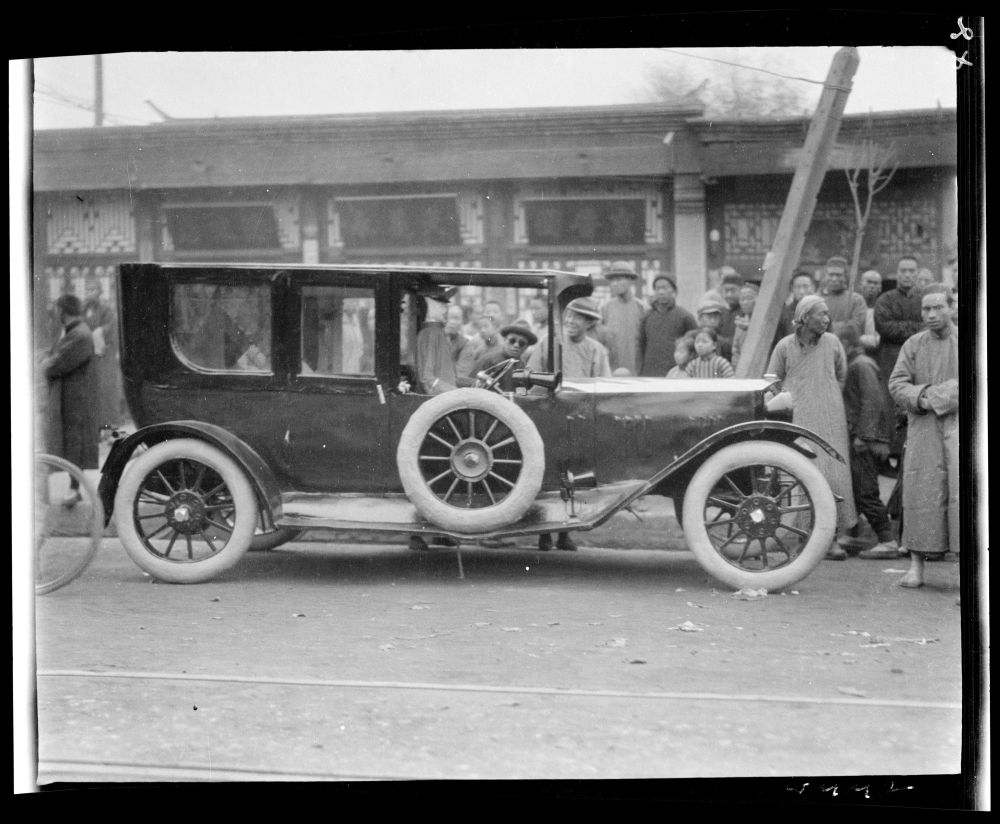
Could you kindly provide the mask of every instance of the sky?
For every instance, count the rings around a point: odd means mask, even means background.
[[[159,122],[165,117],[196,118],[461,109],[625,104],[648,100],[649,72],[658,64],[676,67],[696,82],[733,69],[714,60],[747,66],[736,70],[760,76],[750,66],[794,77],[806,93],[807,113],[813,110],[836,47],[789,47],[785,48],[447,49],[427,51],[187,52],[114,53],[103,56],[105,125],[138,125]],[[860,63],[847,104],[847,113],[956,106],[956,62],[945,46],[926,47],[859,47]],[[33,61],[35,89],[32,112],[36,130],[94,126],[95,62],[93,54],[42,58]]]

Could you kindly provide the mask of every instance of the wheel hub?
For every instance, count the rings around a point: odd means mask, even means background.
[[[206,512],[205,505],[200,496],[184,490],[172,496],[167,505],[165,512],[168,523],[176,530],[184,534],[197,534],[204,530]]]
[[[452,470],[457,477],[464,481],[473,482],[479,481],[487,476],[492,466],[492,451],[477,439],[468,439],[457,444],[452,453],[451,460]]]
[[[740,505],[735,516],[735,520],[742,531],[750,538],[763,538],[773,536],[781,520],[781,514],[780,509],[774,499],[761,495],[753,495],[746,498]]]

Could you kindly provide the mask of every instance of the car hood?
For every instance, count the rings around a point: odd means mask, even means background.
[[[763,391],[773,381],[757,378],[673,379],[646,377],[605,377],[603,378],[582,378],[564,379],[561,385],[563,391],[608,395],[635,394],[687,393],[694,392],[708,394],[714,393],[755,392]]]

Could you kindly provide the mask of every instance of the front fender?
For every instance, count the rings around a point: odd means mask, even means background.
[[[655,474],[647,483],[647,490],[675,498],[678,491],[710,455],[731,444],[753,440],[770,440],[790,447],[811,459],[815,459],[816,453],[803,444],[797,442],[800,438],[810,441],[840,463],[846,461],[835,448],[815,433],[798,425],[789,422],[770,420],[758,420],[736,424],[718,431],[692,447]]]
[[[266,530],[273,528],[275,520],[281,517],[281,503],[280,490],[273,473],[261,457],[247,444],[227,430],[217,426],[197,421],[183,420],[156,424],[141,429],[129,436],[115,441],[101,469],[101,477],[98,490],[104,507],[106,525],[110,522],[116,493],[122,474],[135,449],[142,445],[149,447],[175,438],[194,438],[215,446],[239,464],[250,480],[256,494]]]

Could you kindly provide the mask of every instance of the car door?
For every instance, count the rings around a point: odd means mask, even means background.
[[[286,317],[288,388],[283,414],[282,452],[285,472],[296,489],[305,491],[375,493],[386,491],[392,455],[388,441],[389,415],[383,388],[378,379],[381,346],[377,331],[387,308],[385,273],[332,271],[295,272],[288,285]]]

